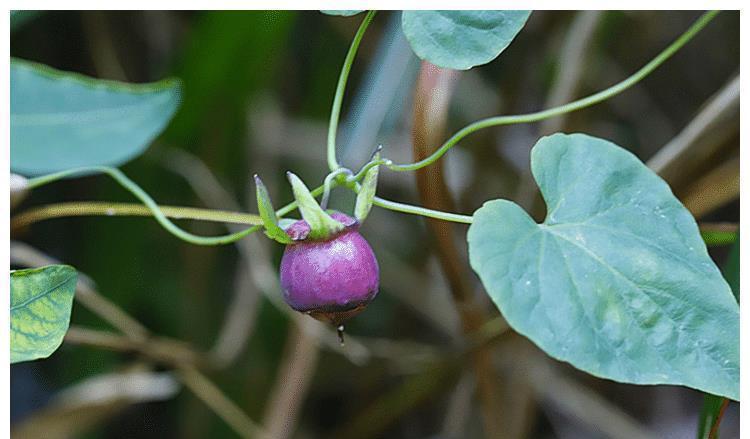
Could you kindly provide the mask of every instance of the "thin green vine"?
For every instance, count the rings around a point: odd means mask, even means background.
[[[355,57],[361,41],[367,28],[375,16],[376,11],[368,11],[352,41],[344,62],[339,78],[335,94],[330,117],[327,142],[327,159],[330,170],[333,171],[340,167],[336,157],[336,137],[341,109],[345,90],[349,74]]]
[[[473,216],[453,213],[431,209],[393,201],[376,196],[373,199],[373,204],[383,208],[403,213],[417,215],[453,222],[467,224],[471,224],[473,220]],[[347,186],[356,193],[360,193],[361,185],[355,181],[349,181]]]
[[[440,211],[384,199],[376,196],[373,201],[373,204],[383,208],[403,213],[418,215],[457,223],[470,224],[473,222],[473,216]]]
[[[31,208],[13,216],[11,220],[11,229],[21,228],[46,219],[76,216],[153,216],[152,211],[147,207],[138,203],[122,203],[87,201],[79,202],[65,202],[46,205]],[[248,225],[260,225],[264,223],[259,215],[228,211],[177,206],[171,206],[159,205],[159,209],[170,219],[186,219]]]

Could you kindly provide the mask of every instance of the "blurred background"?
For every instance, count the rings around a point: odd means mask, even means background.
[[[467,262],[464,226],[432,224],[421,218],[375,208],[362,230],[380,259],[381,293],[366,311],[347,324],[347,345],[340,347],[334,333],[311,319],[292,313],[280,299],[276,274],[283,247],[257,234],[229,247],[197,247],[175,239],[150,219],[93,217],[54,219],[12,232],[12,257],[34,261],[48,256],[72,265],[91,278],[83,284],[135,318],[150,334],[143,342],[117,345],[118,331],[80,302],[74,305],[69,338],[49,359],[11,366],[11,416],[15,437],[148,438],[236,438],[235,430],[260,425],[274,437],[317,438],[479,438],[496,422],[506,438],[695,438],[703,397],[699,391],[671,386],[632,386],[594,378],[547,357],[530,342],[506,328]],[[252,174],[260,174],[278,207],[293,199],[283,173],[290,169],[313,187],[326,176],[325,145],[327,121],[341,64],[362,17],[334,17],[315,12],[268,12],[58,11],[33,13],[11,30],[11,55],[100,78],[144,83],[175,75],[184,81],[183,103],[168,128],[142,156],[121,168],[160,203],[256,212]],[[445,207],[468,215],[488,199],[511,198],[544,219],[544,206],[529,172],[528,152],[541,135],[557,131],[582,132],[609,139],[633,152],[661,174],[702,225],[739,222],[739,13],[725,11],[675,56],[639,84],[607,102],[546,122],[486,129],[465,139],[430,171],[419,175],[381,171],[379,195],[404,202]],[[357,170],[380,143],[386,156],[401,164],[439,145],[450,134],[481,117],[537,111],[595,92],[625,78],[660,52],[699,16],[699,12],[536,12],[509,48],[493,63],[465,72],[445,72],[421,65],[402,34],[398,12],[380,12],[366,34],[352,71],[342,113],[338,155],[344,165]],[[34,191],[11,215],[34,206],[71,200],[134,201],[110,179],[99,176],[65,181]],[[732,402],[721,425],[722,438],[739,437],[739,410]],[[221,234],[227,230],[221,224],[182,222],[194,234]],[[353,195],[338,189],[332,195],[333,208],[352,212]],[[414,99],[433,103],[439,117],[423,117]],[[731,248],[715,246],[710,253],[721,267]],[[495,409],[491,423],[481,412]]]

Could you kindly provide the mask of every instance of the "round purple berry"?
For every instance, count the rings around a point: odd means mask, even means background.
[[[379,267],[375,256],[369,244],[358,232],[359,224],[354,218],[335,211],[330,216],[346,226],[343,230],[325,240],[306,239],[311,227],[303,220],[297,221],[286,230],[288,235],[296,241],[286,247],[280,266],[280,279],[285,301],[295,310],[306,313],[319,320],[325,321],[337,326],[362,311],[378,292],[379,278]]]

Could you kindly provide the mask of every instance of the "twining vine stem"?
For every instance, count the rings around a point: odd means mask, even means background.
[[[217,245],[230,243],[238,240],[260,229],[262,226],[257,225],[235,233],[213,237],[206,237],[193,234],[182,229],[168,219],[154,200],[141,188],[118,169],[103,166],[77,168],[35,178],[28,180],[28,187],[31,189],[68,177],[82,174],[103,173],[111,177],[148,207],[159,224],[173,235],[185,241],[198,245]]]
[[[355,57],[361,41],[367,28],[375,16],[376,11],[368,11],[352,41],[344,62],[339,78],[331,111],[329,125],[327,141],[327,159],[330,170],[333,171],[340,167],[336,157],[336,137],[343,98],[349,74]]]
[[[343,185],[357,191],[359,187],[358,182],[372,166],[383,165],[394,171],[414,171],[430,165],[439,159],[462,139],[478,130],[494,126],[535,122],[585,108],[608,99],[626,90],[646,77],[685,45],[715,17],[719,11],[706,12],[685,32],[657,56],[628,78],[602,91],[564,105],[533,113],[492,117],[475,122],[459,130],[431,155],[420,161],[408,164],[394,164],[388,159],[371,160],[355,175],[340,166],[336,158],[336,134],[346,83],[357,51],[365,32],[375,15],[375,11],[369,11],[362,22],[352,42],[341,70],[330,117],[327,147],[327,160],[332,173],[339,178],[330,178],[327,185],[322,185],[312,190],[313,196],[318,196],[336,186]],[[64,178],[84,174],[103,173],[109,175],[144,204],[154,217],[168,232],[185,241],[199,245],[216,245],[232,243],[262,228],[259,224],[235,233],[213,237],[194,235],[175,225],[168,217],[229,222],[237,222],[238,213],[206,210],[185,208],[176,215],[167,207],[161,207],[142,189],[118,169],[104,166],[96,166],[68,170],[30,179],[27,188],[32,189]],[[434,210],[375,197],[374,204],[380,207],[404,213],[419,215],[442,220],[468,224],[472,223],[472,216]],[[291,202],[275,212],[281,218],[297,208],[296,202]],[[116,204],[101,214],[123,214]],[[129,210],[132,215],[146,214],[141,209]],[[61,212],[48,212],[46,217],[62,216]],[[89,214],[96,214],[96,207],[89,210]],[[43,213],[37,212],[37,216],[45,217]],[[84,206],[78,205],[79,212]]]

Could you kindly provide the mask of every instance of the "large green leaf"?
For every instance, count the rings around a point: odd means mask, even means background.
[[[47,357],[59,347],[68,328],[77,279],[77,272],[73,267],[62,265],[52,265],[41,268],[11,271],[10,278],[10,333],[11,363],[26,361]]]
[[[441,67],[464,70],[492,61],[507,47],[524,26],[531,12],[519,10],[491,11],[452,10],[448,11],[437,11],[414,10],[402,12],[402,28],[415,53],[421,58]]]
[[[549,209],[544,224],[536,224],[517,204],[503,200],[493,200],[476,211],[468,236],[471,264],[510,325],[553,357],[599,377],[637,384],[668,384],[683,385],[733,399],[739,399],[739,309],[729,287],[708,254],[694,218],[674,196],[667,184],[627,151],[607,141],[580,134],[557,134],[541,139],[531,152],[531,168]]]
[[[177,109],[180,99],[179,81],[169,80],[148,84],[128,84],[112,81],[98,80],[73,73],[59,71],[43,65],[12,58],[10,74],[11,170],[28,177],[82,166],[105,165],[118,166],[140,154],[165,127]]]

